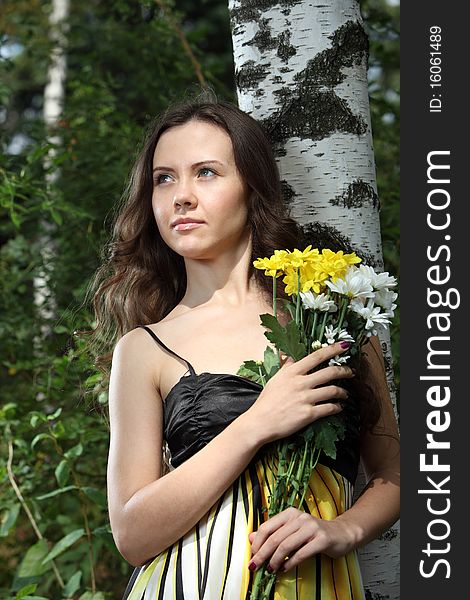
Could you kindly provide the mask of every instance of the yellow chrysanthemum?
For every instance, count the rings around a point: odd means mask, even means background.
[[[265,275],[273,277],[274,276],[279,277],[282,273],[284,268],[285,258],[288,253],[286,250],[275,250],[273,255],[269,258],[258,259],[253,262],[254,267],[258,269],[265,269]]]
[[[331,278],[333,282],[339,277],[343,277],[349,265],[353,265],[362,261],[355,253],[346,254],[342,251],[334,252],[328,249],[324,249],[321,256],[321,260],[318,266],[326,276],[325,278]]]
[[[292,269],[292,271],[286,274],[282,281],[286,284],[285,292],[289,295],[297,294],[298,288],[298,278],[296,270]]]
[[[314,259],[319,256],[319,252],[317,248],[311,249],[313,247],[310,245],[303,251],[295,249],[291,252],[287,253],[285,258],[284,269],[286,271],[293,269],[299,268],[304,266],[310,261]]]
[[[304,268],[300,268],[300,292],[306,292],[313,289],[318,294],[323,282],[317,279],[315,271],[308,271],[305,266]],[[283,279],[283,281],[286,285],[285,291],[288,295],[297,294],[298,292],[298,278],[297,269],[290,269]]]
[[[292,251],[282,250],[275,250],[273,255],[268,258],[259,258],[253,262],[254,268],[264,269],[266,275],[271,277],[285,275],[283,282],[287,285],[285,290],[288,295],[298,294],[298,270],[300,273],[300,291],[306,292],[311,290],[317,294],[325,289],[325,280],[330,279],[334,282],[339,277],[343,277],[349,265],[362,261],[355,253],[346,254],[342,251],[336,252],[324,248],[321,253],[310,245],[302,251],[296,248]]]
[[[312,290],[316,293],[319,293],[325,286],[325,282],[328,277],[328,273],[323,270],[319,261],[315,261],[306,264],[301,270],[301,282],[305,283],[300,291],[305,292]]]

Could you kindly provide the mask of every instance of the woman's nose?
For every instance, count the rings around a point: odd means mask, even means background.
[[[178,205],[187,204],[191,205],[197,203],[197,199],[195,194],[189,182],[184,182],[179,182],[174,194],[173,203]]]

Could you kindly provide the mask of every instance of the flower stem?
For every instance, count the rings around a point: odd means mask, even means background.
[[[263,597],[263,599],[268,600],[269,600],[270,592],[272,587],[275,582],[276,578],[276,574],[274,573],[269,575],[269,578],[266,585],[265,590]]]
[[[273,303],[272,301],[273,307],[273,315],[277,320],[277,293],[276,278],[276,274],[272,277],[273,281]],[[276,347],[276,349],[279,365],[280,367],[280,352],[279,348]]]
[[[296,461],[299,463],[297,470],[296,477],[296,482],[303,481],[303,474],[305,469],[305,465],[307,457],[308,448],[308,444],[309,443],[305,442],[301,460]],[[294,489],[289,499],[288,503],[288,507],[295,506],[295,500],[299,493],[300,489]],[[300,509],[300,504],[299,507]]]
[[[321,323],[320,332],[318,338],[321,343],[324,334],[324,330],[326,326],[327,316],[328,318],[328,312],[325,312]]]
[[[311,451],[311,456],[314,456],[313,462],[310,466],[309,471],[310,476],[311,474],[315,468],[318,462],[321,451],[314,446]],[[299,502],[299,509],[301,509],[302,504],[305,498],[305,495],[308,488],[308,485],[310,477],[309,477],[304,485],[304,489],[301,498]]]
[[[315,310],[314,313],[313,321],[311,331],[312,342],[319,338],[316,337],[315,332],[316,327],[318,318],[318,311]]]
[[[338,331],[340,331],[342,327],[342,325],[349,303],[347,298],[342,298],[341,300],[341,304],[342,304],[340,316],[337,327],[338,327]]]
[[[299,320],[300,302],[300,270],[301,269],[297,268],[297,291],[296,304],[296,308],[295,321],[297,325],[299,324]]]

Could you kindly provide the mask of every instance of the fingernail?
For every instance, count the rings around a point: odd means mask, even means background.
[[[340,343],[340,347],[344,349],[349,348],[350,344],[349,342],[344,341]]]
[[[273,573],[274,571],[273,567],[269,564],[268,563],[267,570],[269,573]]]
[[[257,566],[255,562],[253,561],[251,561],[248,566],[249,570],[252,571],[256,570]]]

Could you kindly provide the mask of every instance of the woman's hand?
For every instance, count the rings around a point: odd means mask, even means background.
[[[275,572],[279,571],[284,572],[299,564],[309,557],[322,553],[334,558],[344,555],[355,548],[355,538],[352,528],[345,522],[340,519],[328,520],[318,519],[307,513],[291,507],[272,517],[262,524],[257,531],[249,534],[249,539],[252,545],[252,557],[249,566],[250,570],[256,570],[269,560],[268,570]]]
[[[286,437],[315,421],[323,417],[338,413],[342,410],[340,402],[348,397],[347,391],[341,387],[330,383],[336,379],[353,377],[354,373],[349,366],[334,366],[326,367],[309,374],[311,370],[346,350],[350,344],[339,342],[327,347],[316,350],[298,361],[294,361],[291,357],[287,357],[279,370],[268,382],[254,404],[242,416],[262,444]]]

